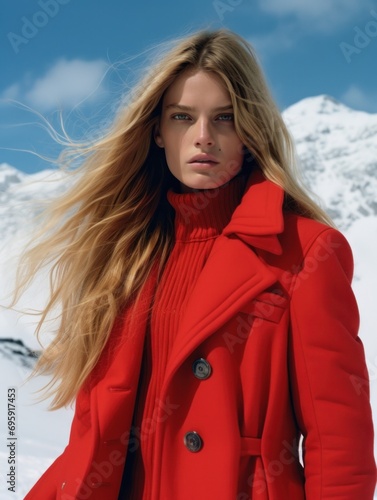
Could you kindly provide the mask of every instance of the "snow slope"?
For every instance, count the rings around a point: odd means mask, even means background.
[[[364,344],[371,383],[372,408],[377,423],[377,342],[374,335],[377,325],[377,309],[374,303],[374,291],[377,280],[376,252],[377,240],[377,115],[351,110],[327,95],[304,99],[287,109],[283,116],[295,140],[298,156],[307,182],[313,191],[321,197],[325,208],[348,238],[354,251],[355,261],[354,290],[359,302],[361,317],[360,336]],[[21,499],[46,468],[63,449],[67,443],[72,409],[47,412],[47,402],[35,404],[35,391],[48,382],[43,376],[26,381],[35,361],[34,353],[41,348],[33,334],[36,319],[13,311],[0,309],[0,392],[3,401],[0,406],[0,500],[11,498]],[[52,170],[27,175],[4,163],[0,167],[0,305],[11,289],[18,253],[34,229],[31,216],[38,211],[35,200],[52,199],[69,185],[64,174]],[[16,387],[17,431],[17,485],[15,494],[8,492],[4,473],[10,469],[6,462],[8,455],[7,442],[6,401],[7,389]],[[40,308],[47,297],[46,273],[40,273],[18,306]],[[51,323],[51,333],[55,329]]]
[[[0,499],[22,499],[30,488],[58,454],[60,454],[68,439],[70,422],[73,414],[71,409],[47,412],[48,402],[36,404],[37,392],[49,381],[45,376],[26,381],[35,363],[33,352],[37,352],[41,347],[34,336],[35,318],[20,314],[16,311],[5,310],[0,307],[0,392],[2,400],[0,406]],[[7,164],[1,164],[0,169],[0,304],[5,304],[14,280],[17,258],[23,246],[33,232],[32,217],[40,209],[36,202],[51,199],[66,189],[67,181],[61,173],[54,171],[44,171],[30,176],[22,173]],[[9,388],[16,388],[16,412],[17,462],[16,467],[17,477],[16,494],[6,490],[9,486],[6,475],[9,471],[8,456],[9,456],[7,426],[7,392]],[[40,308],[46,299],[46,276],[41,273],[20,302],[19,308]]]
[[[377,215],[377,114],[370,114],[350,109],[328,96],[319,96],[305,99],[287,109],[283,114],[285,121],[294,137],[298,156],[308,184],[313,192],[320,196],[325,204],[327,211],[342,230],[346,230],[359,218]]]

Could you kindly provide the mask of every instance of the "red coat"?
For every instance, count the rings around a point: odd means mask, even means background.
[[[357,335],[359,321],[357,307],[350,285],[353,267],[352,254],[344,237],[337,231],[317,222],[282,211],[283,191],[256,172],[251,177],[241,203],[236,209],[230,222],[216,242],[188,303],[168,365],[159,405],[149,426],[155,438],[152,500],[305,500],[372,500],[376,476],[373,454],[373,432],[363,345]],[[74,499],[117,500],[139,379],[146,319],[141,303],[132,320],[126,310],[125,321],[118,321],[87,387],[79,392],[68,446],[27,495],[26,500]],[[298,447],[301,433],[304,437],[304,468],[299,464]],[[143,294],[147,304],[151,279]],[[139,445],[134,437],[133,448]]]

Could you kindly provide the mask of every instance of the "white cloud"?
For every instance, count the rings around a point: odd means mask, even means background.
[[[369,112],[377,112],[377,92],[369,92],[363,90],[359,87],[355,85],[351,85],[340,97],[340,101],[354,109],[363,110]]]
[[[44,75],[36,79],[30,81],[30,77],[25,78],[21,83],[15,83],[3,91],[1,95],[2,99],[13,99],[25,102],[31,106],[41,111],[47,111],[56,109],[71,108],[78,105],[84,101],[96,98],[100,93],[104,91],[103,80],[106,71],[107,65],[103,60],[88,61],[77,59],[69,61],[65,59],[60,59],[51,66]]]
[[[305,24],[307,28],[313,31],[317,31],[332,32],[339,27],[352,20],[356,13],[372,7],[371,0],[283,0],[259,0],[259,6],[262,11],[279,17],[283,17],[291,16],[301,23]]]
[[[44,76],[36,81],[31,89],[27,92],[26,97],[30,104],[41,109],[49,109],[66,106],[72,107],[89,98],[93,97],[100,89],[106,66],[105,62],[101,60],[93,61],[74,60],[68,61],[63,59],[56,62],[47,72]]]

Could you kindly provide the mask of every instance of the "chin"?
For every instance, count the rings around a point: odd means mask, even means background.
[[[187,192],[199,190],[207,190],[219,188],[228,182],[222,179],[210,178],[209,177],[202,179],[184,179],[180,180],[180,183],[182,192]]]
[[[204,190],[215,189],[221,187],[222,183],[219,184],[214,181],[209,181],[205,182],[199,182],[185,183],[181,182],[181,188],[182,192],[189,192],[193,191]]]

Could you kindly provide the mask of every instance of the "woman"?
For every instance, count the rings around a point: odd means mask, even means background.
[[[363,348],[358,335],[358,311],[351,288],[352,256],[346,240],[300,186],[294,171],[290,136],[269,93],[252,49],[242,38],[226,30],[199,32],[179,42],[151,71],[105,137],[78,154],[88,154],[75,187],[56,204],[47,240],[29,252],[30,275],[37,269],[42,257],[55,260],[51,275],[53,290],[42,321],[58,303],[63,307],[59,331],[38,362],[38,372],[53,374],[49,394],[54,394],[54,409],[77,400],[69,444],[25,498],[29,499],[140,499],[187,500],[191,499],[242,500],[372,500],[376,475],[373,453],[373,431]]]

